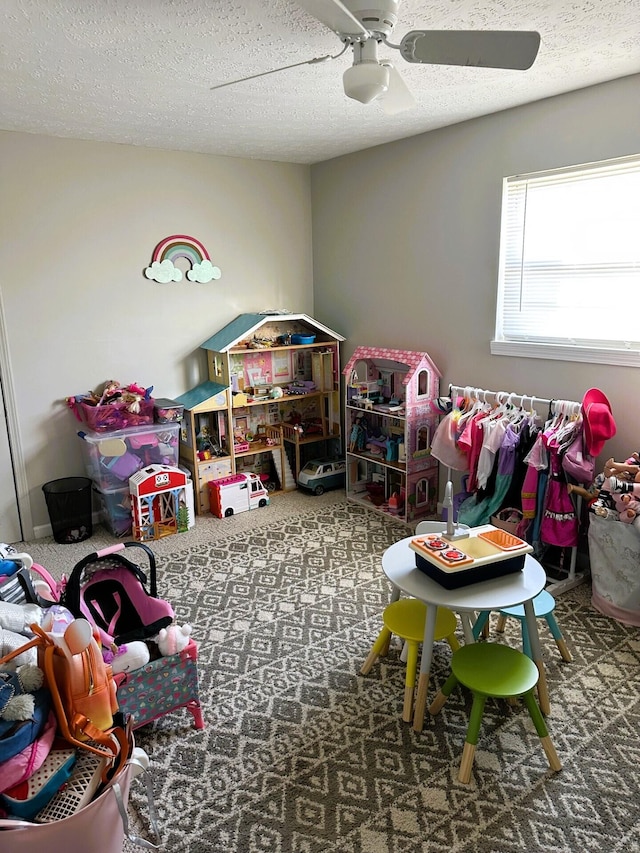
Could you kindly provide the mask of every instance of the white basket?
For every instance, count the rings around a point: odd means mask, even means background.
[[[66,784],[33,819],[37,823],[47,823],[64,819],[73,815],[86,806],[92,799],[101,781],[103,771],[108,759],[101,758],[97,755],[86,750],[78,749],[76,762],[72,773]]]

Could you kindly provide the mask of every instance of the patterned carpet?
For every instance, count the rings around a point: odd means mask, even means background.
[[[552,774],[526,710],[488,701],[470,786],[456,781],[470,703],[462,691],[455,691],[439,716],[428,719],[420,735],[401,720],[404,668],[396,648],[364,678],[358,672],[378,630],[390,589],[379,565],[384,548],[407,534],[406,526],[342,500],[290,516],[277,529],[271,524],[159,558],[159,594],[173,602],[179,621],[191,621],[200,650],[200,686],[206,729],[195,731],[189,714],[182,709],[137,731],[137,741],[150,754],[164,849],[173,853],[471,853],[640,851],[640,633],[598,614],[591,606],[588,583],[566,593],[557,602],[556,615],[575,660],[564,664],[544,623],[540,627],[552,706],[547,722],[564,770]],[[130,811],[135,831],[148,838],[145,797],[139,780],[131,792]],[[433,680],[439,686],[448,672],[449,647],[439,643],[434,656]],[[519,625],[511,619],[501,641],[518,643]]]

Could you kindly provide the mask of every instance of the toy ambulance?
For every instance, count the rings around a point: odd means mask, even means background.
[[[266,506],[270,503],[268,492],[259,476],[254,473],[240,473],[213,480],[208,483],[211,514],[221,518],[231,516],[236,513]]]

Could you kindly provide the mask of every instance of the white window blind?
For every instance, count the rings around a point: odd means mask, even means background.
[[[507,178],[504,182],[495,345],[501,342],[556,346],[560,354],[567,347],[625,351],[640,356],[640,324],[636,309],[640,295],[640,155],[561,170]],[[547,351],[543,357],[555,357]]]

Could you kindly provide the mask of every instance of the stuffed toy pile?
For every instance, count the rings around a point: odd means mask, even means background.
[[[583,496],[588,504],[589,511],[603,518],[633,525],[640,531],[640,452],[634,452],[623,462],[617,462],[611,457],[605,464],[601,473],[597,475],[592,485],[587,489],[572,485],[568,485],[569,492]]]

